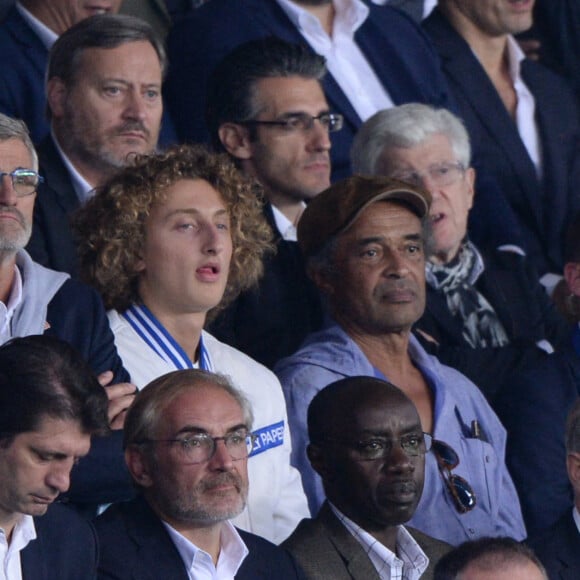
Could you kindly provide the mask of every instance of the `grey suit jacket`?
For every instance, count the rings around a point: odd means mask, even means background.
[[[302,520],[291,536],[281,546],[290,552],[309,580],[374,580],[379,580],[379,576],[371,561],[360,544],[336,517],[326,501],[315,518]],[[412,528],[406,527],[431,561],[422,578],[426,580],[432,580],[434,566],[441,557],[452,548],[449,545],[426,535]]]

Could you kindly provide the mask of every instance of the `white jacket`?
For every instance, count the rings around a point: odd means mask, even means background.
[[[303,518],[310,517],[299,473],[296,469],[290,466],[291,443],[284,398],[279,381],[271,371],[239,351],[223,343],[204,331],[202,337],[211,362],[211,367],[213,371],[230,377],[234,385],[244,393],[251,403],[254,416],[253,431],[258,434],[258,452],[249,457],[248,466],[250,487],[247,506],[243,513],[232,520],[235,525],[245,530],[259,535],[277,544],[286,539]],[[176,369],[159,357],[120,314],[112,310],[108,314],[118,352],[134,383],[140,389],[156,378]]]

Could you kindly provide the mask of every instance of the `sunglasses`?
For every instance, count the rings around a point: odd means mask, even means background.
[[[435,454],[440,472],[450,493],[457,511],[461,513],[465,513],[470,511],[476,506],[476,496],[474,491],[470,484],[462,477],[452,473],[452,470],[460,463],[459,458],[455,450],[445,442],[433,438],[431,450]]]

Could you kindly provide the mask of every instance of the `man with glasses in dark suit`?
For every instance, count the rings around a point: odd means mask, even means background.
[[[372,377],[359,376],[340,380],[326,387],[315,396],[308,409],[309,459],[314,469],[321,476],[327,499],[316,518],[302,521],[294,533],[283,545],[295,556],[308,578],[343,578],[346,573],[355,580],[367,580],[383,578],[432,579],[433,567],[450,546],[403,525],[414,513],[423,491],[425,455],[433,445],[431,435],[423,433],[419,416],[411,400],[401,391],[389,383]]]
[[[308,273],[325,296],[332,319],[324,329],[309,336],[298,352],[279,362],[275,369],[285,392],[293,444],[293,463],[300,470],[312,513],[316,513],[324,498],[321,482],[306,458],[307,435],[306,420],[308,405],[317,392],[330,383],[345,377],[363,375],[385,379],[397,386],[411,399],[418,411],[423,431],[429,433],[438,441],[426,461],[426,487],[410,524],[425,533],[452,544],[487,535],[507,535],[523,540],[525,532],[517,494],[505,464],[506,432],[480,391],[463,375],[428,355],[410,331],[423,312],[425,305],[425,257],[428,253],[430,194],[425,190],[394,179],[355,176],[334,185],[314,198],[305,210],[298,227],[298,242],[305,256]]]
[[[301,577],[288,553],[259,536],[236,529],[229,520],[242,512],[248,499],[248,460],[257,438],[252,434],[253,415],[250,404],[243,393],[235,388],[226,377],[198,369],[190,369],[163,374],[139,392],[127,416],[124,433],[125,460],[139,494],[136,499],[114,505],[95,521],[100,545],[99,579],[125,579],[164,578],[175,580],[198,578],[264,580],[293,580]]]

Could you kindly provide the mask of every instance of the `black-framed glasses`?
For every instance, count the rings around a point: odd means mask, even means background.
[[[212,437],[206,433],[195,433],[182,438],[166,439],[148,439],[138,442],[139,445],[158,443],[166,443],[174,446],[182,462],[189,464],[195,464],[207,462],[215,455],[218,441],[223,441],[232,460],[241,460],[247,458],[250,454],[253,448],[256,438],[256,436],[245,429],[240,429],[220,437]]]
[[[335,132],[342,129],[344,120],[343,115],[326,112],[315,116],[310,115],[306,113],[292,113],[279,120],[249,120],[239,123],[245,125],[253,125],[276,126],[281,128],[287,132],[291,132],[308,131],[312,129],[316,120],[326,129],[330,132]]]
[[[27,196],[33,194],[36,190],[39,184],[44,181],[43,177],[39,175],[36,171],[29,169],[19,168],[9,172],[0,172],[0,181],[4,176],[8,176],[11,178],[12,186],[16,195],[19,197]]]
[[[451,185],[457,181],[465,172],[465,167],[461,162],[454,163],[443,163],[431,165],[423,174],[415,171],[406,171],[394,172],[390,177],[404,181],[415,186],[423,186],[423,179],[427,176],[432,184],[438,187],[443,187]]]
[[[459,458],[455,450],[448,444],[440,440],[433,439],[432,444],[432,450],[435,455],[439,468],[441,474],[458,512],[463,513],[471,511],[476,506],[476,496],[474,491],[470,484],[462,477],[452,473],[452,470],[458,466],[460,462]]]
[[[356,460],[361,461],[370,461],[388,458],[392,450],[394,445],[399,444],[407,456],[416,456],[423,455],[431,448],[432,438],[430,434],[418,432],[405,435],[399,438],[394,439],[378,436],[373,436],[363,439],[354,440],[334,438],[325,438],[323,443],[338,444],[349,448],[353,453]]]

